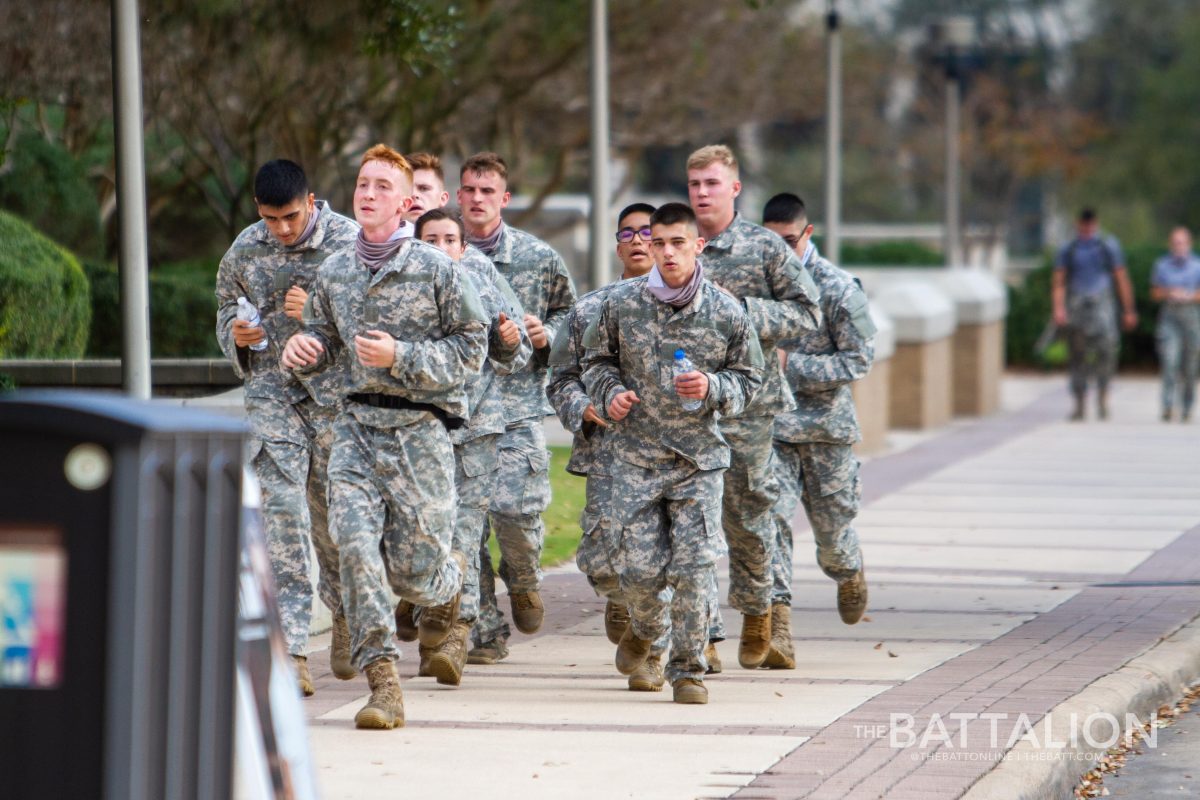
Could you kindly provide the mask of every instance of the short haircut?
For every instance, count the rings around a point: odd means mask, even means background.
[[[807,221],[807,212],[803,200],[798,196],[792,193],[779,193],[769,199],[763,208],[763,223],[779,223],[788,224],[802,220]]]
[[[484,151],[470,156],[463,164],[460,170],[460,178],[469,173],[496,173],[507,185],[508,173],[506,162],[496,152]]]
[[[461,217],[455,214],[450,213],[443,209],[437,208],[426,212],[416,221],[414,236],[420,241],[426,224],[439,221],[448,220],[453,222],[457,225],[459,232],[460,240],[465,246],[466,240],[466,236],[464,226]]]
[[[673,225],[685,222],[693,231],[698,231],[697,220],[695,213],[688,204],[672,202],[659,207],[651,216],[651,226],[660,225]]]
[[[1081,210],[1078,217],[1078,221],[1082,223],[1090,223],[1096,221],[1098,216],[1096,212],[1093,208],[1088,207]]]
[[[687,170],[694,170],[703,169],[714,163],[721,163],[730,169],[736,178],[739,173],[738,161],[732,150],[727,145],[719,144],[704,146],[693,152],[688,158],[686,165]]]
[[[642,202],[636,202],[627,206],[620,211],[617,219],[618,229],[622,222],[630,215],[636,213],[644,213],[652,216],[656,210],[655,206]]]
[[[304,170],[296,163],[286,159],[275,159],[262,165],[256,173],[254,181],[254,195],[256,202],[260,205],[272,207],[283,207],[298,199],[307,199],[309,192],[308,182]]]
[[[395,167],[405,174],[410,182],[412,178],[413,171],[409,162],[396,150],[384,144],[376,144],[367,150],[363,155],[360,166],[372,161],[380,161]]]
[[[428,170],[433,172],[443,184],[445,183],[444,168],[441,160],[437,155],[425,152],[418,152],[406,155],[406,158],[414,172],[418,170]]]

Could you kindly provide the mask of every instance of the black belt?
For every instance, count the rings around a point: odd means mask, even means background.
[[[449,431],[456,430],[463,427],[467,423],[462,418],[450,415],[439,407],[432,404],[416,402],[397,396],[381,394],[352,394],[347,397],[350,401],[380,408],[423,411],[433,414],[444,426]]]

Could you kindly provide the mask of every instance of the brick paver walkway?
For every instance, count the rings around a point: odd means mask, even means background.
[[[863,465],[864,505],[860,527],[872,593],[869,620],[848,628],[836,618],[833,585],[814,566],[806,525],[799,524],[793,630],[799,659],[796,671],[746,671],[736,667],[736,640],[721,644],[726,671],[709,679],[710,705],[677,707],[663,694],[630,694],[612,665],[612,647],[603,636],[600,603],[579,573],[567,567],[546,580],[547,622],[537,636],[514,636],[511,657],[495,667],[471,667],[458,689],[415,678],[415,647],[401,662],[409,725],[399,732],[355,732],[351,720],[367,691],[364,679],[343,683],[331,678],[324,650],[311,656],[319,694],[305,701],[318,777],[327,798],[468,796],[521,797],[955,798],[991,767],[987,718],[966,724],[967,746],[893,747],[885,732],[894,715],[910,715],[919,735],[936,712],[959,737],[950,714],[999,714],[1002,741],[1021,713],[1034,722],[1050,708],[1121,665],[1200,612],[1200,427],[1156,422],[1154,382],[1125,380],[1116,387],[1112,422],[1063,423],[1067,402],[1060,381],[1008,380],[1006,412],[983,421],[961,422],[905,450]],[[740,625],[726,608],[732,634]]]

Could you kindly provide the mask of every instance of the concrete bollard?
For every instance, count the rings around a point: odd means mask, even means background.
[[[936,283],[954,302],[957,325],[953,338],[953,410],[955,415],[980,416],[992,413],[1000,407],[1000,382],[1004,367],[1004,329],[1007,310],[1007,295],[1003,285],[993,274],[977,269],[952,269],[936,274]]]
[[[951,419],[953,408],[952,378],[953,374],[952,337],[956,326],[955,308],[949,297],[930,280],[900,280],[884,284],[874,299],[875,303],[892,318],[895,326],[895,352],[890,362],[890,422],[893,427],[926,429],[943,425]]]
[[[869,309],[877,330],[874,339],[874,361],[868,375],[851,385],[862,440],[856,447],[856,451],[863,454],[877,453],[885,448],[887,433],[890,426],[891,363],[896,347],[895,326],[890,317],[877,304],[872,303]]]

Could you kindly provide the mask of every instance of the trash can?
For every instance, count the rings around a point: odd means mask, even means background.
[[[225,800],[232,795],[235,657],[244,425],[240,420],[172,406],[84,392],[18,392],[0,396],[0,765],[5,796],[24,798],[105,798],[109,800]]]

